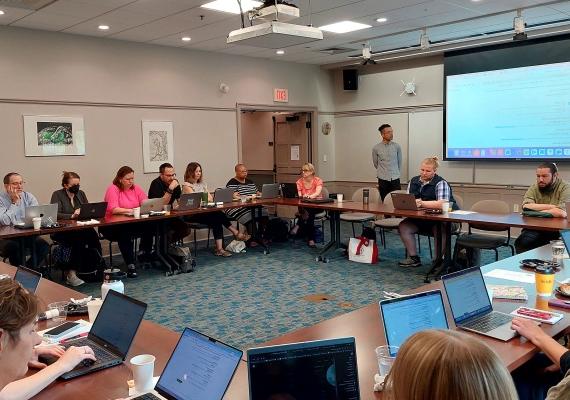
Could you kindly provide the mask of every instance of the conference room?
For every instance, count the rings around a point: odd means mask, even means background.
[[[244,351],[262,345],[355,336],[361,398],[375,398],[382,395],[373,391],[374,374],[378,372],[374,349],[385,342],[378,306],[385,292],[407,293],[422,287],[436,250],[433,237],[420,235],[417,250],[423,266],[404,269],[397,264],[408,256],[396,229],[377,231],[379,262],[373,265],[348,262],[335,246],[353,236],[353,225],[341,215],[348,211],[373,213],[364,223],[387,221],[401,215],[382,204],[364,206],[357,192],[364,187],[374,194],[379,184],[371,156],[372,148],[382,140],[378,129],[383,123],[393,127],[393,141],[401,146],[400,190],[406,190],[409,181],[419,174],[423,159],[437,154],[441,161],[436,173],[448,182],[462,210],[468,211],[481,200],[499,200],[509,209],[502,217],[485,217],[508,228],[493,235],[513,242],[529,221],[520,215],[522,200],[529,186],[535,183],[537,165],[554,160],[561,180],[570,180],[566,151],[568,52],[567,21],[570,2],[464,1],[293,1],[301,16],[284,22],[320,28],[325,38],[276,48],[238,40],[227,44],[228,34],[243,29],[240,15],[202,7],[207,1],[59,0],[0,3],[0,74],[3,78],[0,114],[3,123],[2,176],[16,170],[40,205],[49,203],[53,192],[60,189],[62,171],[73,171],[81,176],[81,188],[91,202],[101,202],[119,167],[131,166],[135,183],[146,193],[162,162],[171,162],[181,183],[188,163],[200,162],[210,192],[223,187],[235,174],[235,164],[243,163],[255,184],[296,182],[303,163],[311,162],[329,194],[343,194],[345,204],[330,203],[327,220],[317,223],[325,238],[312,249],[302,239],[270,243],[267,255],[259,245],[227,258],[213,256],[213,241],[207,229],[196,230],[198,249],[194,255],[194,230],[182,244],[191,250],[197,264],[193,272],[167,276],[160,260],[138,265],[138,278],[123,279],[125,294],[148,304],[141,327],[166,338],[157,345],[150,336],[136,337],[124,365],[52,386],[41,396],[54,397],[63,386],[72,393],[120,370],[116,388],[105,389],[102,398],[126,397],[131,356],[143,354],[157,355],[155,375],[159,375],[184,328],[189,327]],[[66,288],[59,269],[52,270],[52,278],[58,286],[42,303],[101,294],[101,282],[89,282],[74,289]],[[517,354],[502,361],[511,372],[529,360],[537,348],[518,342],[491,346],[500,355]],[[39,142],[39,129],[51,125],[69,127],[74,140],[62,154],[60,145]],[[239,367],[225,398],[247,398],[247,366]],[[297,203],[257,200],[285,220],[296,213]],[[497,258],[517,267],[521,258],[549,258],[550,247],[534,257],[513,258],[509,247],[500,247]],[[565,218],[532,220],[535,228],[555,231],[567,228]],[[345,20],[368,25],[352,32],[331,31],[325,26]],[[467,233],[469,215],[449,214],[444,222],[462,222],[463,233]],[[559,338],[566,333],[565,319],[545,330]],[[495,252],[482,250],[480,263],[484,268],[496,261]],[[111,246],[114,266],[125,269],[116,241]],[[321,252],[332,238],[335,242],[324,263]],[[101,242],[106,265],[110,265],[108,241]],[[499,309],[511,312],[516,305],[499,301]],[[359,221],[354,226],[356,237],[363,230]],[[234,238],[225,229],[224,245]],[[492,284],[513,285],[513,281],[497,280]],[[490,88],[499,76],[504,86]],[[534,307],[534,293],[529,290],[529,306]],[[488,92],[500,94],[488,101]],[[162,153],[152,161],[151,151]]]

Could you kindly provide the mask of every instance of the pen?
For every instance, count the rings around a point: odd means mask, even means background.
[[[75,336],[65,339],[60,340],[59,344],[63,344],[69,341],[71,341],[79,338],[86,337],[88,334],[88,332],[84,332],[84,333],[79,334]]]

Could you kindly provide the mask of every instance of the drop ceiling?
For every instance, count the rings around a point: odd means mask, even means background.
[[[328,66],[341,64],[360,54],[363,42],[369,44],[374,53],[409,47],[418,46],[421,30],[426,27],[431,43],[473,36],[475,38],[494,32],[511,30],[516,10],[521,9],[527,26],[554,26],[570,29],[570,1],[516,0],[311,0],[309,14],[309,0],[287,0],[300,8],[301,17],[289,22],[299,24],[312,24],[317,27],[344,20],[350,20],[371,25],[371,28],[345,34],[324,33],[324,40],[317,42],[285,48],[285,55],[276,55],[275,50],[225,43],[229,31],[241,28],[240,16],[209,10],[199,7],[210,0],[0,0],[0,9],[6,13],[0,16],[0,25],[42,30],[175,47]],[[34,2],[45,5],[38,10],[23,8]],[[96,28],[103,23],[111,28],[105,32]],[[375,22],[378,17],[388,18],[386,23]],[[190,43],[180,40],[185,36],[191,37]],[[322,51],[337,47],[339,51]]]

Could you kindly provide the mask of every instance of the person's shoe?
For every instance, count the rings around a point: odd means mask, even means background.
[[[83,285],[86,282],[81,279],[74,273],[68,273],[67,277],[66,278],[66,284],[70,286],[75,287]]]
[[[218,249],[214,250],[214,255],[217,256],[228,257],[232,256],[232,253],[223,249]]]
[[[422,266],[421,259],[417,256],[411,256],[399,262],[399,266],[402,267],[411,267],[413,268]]]
[[[129,264],[127,268],[127,277],[130,278],[137,278],[138,276],[138,274],[136,268],[134,264]]]
[[[316,248],[316,244],[314,240],[309,240],[307,243],[308,247],[312,248]]]

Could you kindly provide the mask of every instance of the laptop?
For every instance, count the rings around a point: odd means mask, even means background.
[[[264,199],[271,199],[279,197],[280,193],[280,184],[276,183],[272,184],[263,184],[262,187],[262,191],[261,198]]]
[[[163,198],[154,198],[152,199],[148,199],[144,200],[141,204],[141,212],[140,210],[141,215],[144,214],[149,214],[152,212],[162,212],[164,203]]]
[[[217,202],[229,203],[233,201],[233,196],[234,190],[230,188],[219,188],[215,190],[214,195],[214,202],[219,203]]]
[[[570,229],[566,229],[568,230],[561,230],[560,232],[560,236],[565,245],[567,253],[570,254]]]
[[[185,328],[154,389],[151,393],[159,399],[178,400],[221,400],[229,385],[242,358],[242,351],[192,329]],[[127,399],[148,399],[143,395],[136,395]]]
[[[429,329],[449,329],[447,317],[442,297],[441,290],[434,290],[401,297],[379,301],[380,314],[384,330],[387,345],[399,347],[411,336],[418,332]]]
[[[417,206],[415,197],[413,194],[405,193],[390,193],[393,203],[394,209],[407,210],[420,210],[421,208]]]
[[[42,274],[31,269],[24,267],[19,266],[13,279],[16,281],[26,290],[31,293],[35,293],[42,277]]]
[[[298,192],[296,183],[282,183],[281,185],[282,193],[284,198],[290,198],[295,199],[293,198],[298,198]]]
[[[285,399],[359,400],[360,396],[355,341],[354,337],[342,338],[255,348],[247,350],[250,400]]]
[[[147,308],[146,304],[113,290],[109,290],[87,337],[69,341],[61,345],[66,348],[72,346],[90,346],[93,350],[97,359],[94,363],[89,363],[89,360],[84,361],[70,371],[61,375],[60,379],[67,380],[121,364],[125,359]],[[45,360],[49,365],[58,359],[50,359]]]
[[[326,197],[322,197],[324,198],[303,198],[302,197],[301,202],[305,203],[320,204],[333,203],[334,201],[334,199]]]
[[[511,322],[514,316],[493,310],[492,305],[481,271],[477,266],[460,271],[442,276],[442,280],[445,288],[448,300],[456,326],[459,328],[487,336],[504,341],[508,341],[517,335],[515,331],[511,329]]]
[[[95,219],[100,219],[104,217],[106,213],[107,207],[107,202],[99,202],[95,203],[88,203],[81,205],[80,212],[77,219],[81,221]]]
[[[50,227],[57,224],[57,215],[58,207],[57,203],[53,203],[55,204],[50,204],[34,206],[30,206],[25,208],[25,214],[23,222],[18,223],[13,225],[15,226],[13,227],[25,229],[33,227],[33,218],[38,217],[42,217],[41,226],[44,227]]]
[[[178,206],[177,211],[185,211],[200,208],[202,197],[202,193],[191,193],[187,194],[182,194],[178,201]]]

